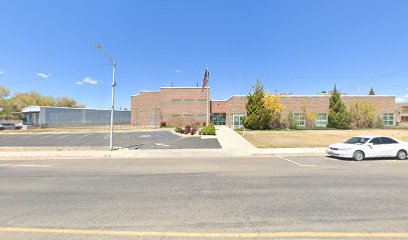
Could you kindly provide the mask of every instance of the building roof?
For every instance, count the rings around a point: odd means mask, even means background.
[[[65,109],[82,110],[99,110],[104,111],[108,110],[110,111],[112,109],[105,109],[87,108],[75,108],[65,107],[47,106],[29,106],[27,107],[22,109],[22,111],[23,113],[28,112],[40,112],[41,108],[46,108],[61,109]],[[123,111],[131,111],[129,110],[120,110]],[[114,111],[118,111],[117,109]]]
[[[159,89],[202,89],[202,87],[162,87]],[[209,89],[211,88],[209,87],[208,87]]]

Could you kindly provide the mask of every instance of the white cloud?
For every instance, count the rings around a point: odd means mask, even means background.
[[[182,73],[182,71],[180,70],[175,70],[175,73]]]
[[[81,80],[82,81],[77,81],[76,84],[79,85],[89,84],[94,85],[96,85],[100,82],[97,80],[93,79],[89,77],[87,77]]]
[[[0,71],[0,75],[2,75],[4,73],[1,69]]]
[[[35,76],[39,76],[38,77],[46,79],[50,77],[52,75],[49,74],[39,73]]]
[[[408,93],[407,95],[400,97],[396,98],[396,102],[399,103],[408,102]]]

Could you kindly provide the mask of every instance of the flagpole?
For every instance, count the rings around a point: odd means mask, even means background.
[[[206,124],[208,127],[209,123],[209,76],[206,78],[208,78],[207,81],[207,124]],[[206,66],[206,70],[208,73],[208,63]]]

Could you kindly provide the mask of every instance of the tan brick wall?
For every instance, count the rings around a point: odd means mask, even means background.
[[[211,101],[211,113],[226,113],[226,103],[228,102],[224,101]]]
[[[201,125],[206,122],[207,101],[206,100],[207,96],[206,91],[202,92],[200,88],[162,88],[158,92],[141,92],[139,95],[131,97],[132,116],[132,124],[140,126],[159,126],[162,121],[167,123],[168,126],[182,125],[186,125],[198,123]],[[283,96],[281,102],[286,108],[284,115],[286,116],[290,110],[293,113],[303,113],[305,107],[307,112],[322,113],[328,113],[330,96]],[[226,121],[228,126],[232,126],[232,114],[246,114],[246,110],[247,96],[232,96],[226,101],[211,101],[210,108],[212,113],[226,113]],[[341,96],[343,102],[349,106],[359,102],[366,102],[376,106],[376,114],[381,117],[385,113],[395,113],[395,97],[391,96]]]
[[[207,103],[207,93],[205,89],[203,92],[201,88],[161,88],[160,91],[154,92],[141,92],[139,95],[131,97],[132,114],[132,124],[140,126],[159,126],[161,122],[165,122],[169,126],[197,124],[203,125],[206,121]]]
[[[245,114],[246,116],[246,110],[247,96],[233,96],[227,100],[226,105],[226,118],[227,126],[232,126],[233,124],[233,114]]]
[[[328,113],[329,107],[329,102],[330,96],[283,96],[281,101],[282,105],[286,106],[286,109],[284,113],[285,117],[291,110],[293,114],[294,113],[303,113],[303,107],[309,112],[320,113]],[[376,114],[381,117],[385,113],[394,113],[395,105],[395,97],[391,96],[341,96],[342,101],[349,107],[354,104],[360,102],[366,102],[376,106]],[[237,113],[246,113],[246,108],[247,96],[233,96],[228,100],[226,104],[227,116],[227,125],[232,125],[232,114]]]
[[[286,116],[290,110],[294,113],[303,113],[305,108],[307,112],[322,113],[328,113],[330,100],[330,96],[283,96],[281,101],[282,105],[286,106],[285,114]],[[391,96],[348,96],[344,95],[346,96],[341,96],[343,103],[349,107],[357,103],[365,102],[374,105],[376,108],[376,114],[380,116],[385,113],[394,113],[395,105],[395,97]]]

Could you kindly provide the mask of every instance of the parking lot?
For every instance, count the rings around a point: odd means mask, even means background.
[[[114,146],[117,147],[135,149],[211,149],[222,148],[216,138],[210,139],[203,139],[199,136],[192,136],[184,137],[178,136],[168,131],[148,131],[146,132],[119,132],[114,134]],[[24,134],[20,133],[16,134],[0,134],[0,147],[104,147],[109,145],[109,132],[86,132],[82,133],[46,133]]]

